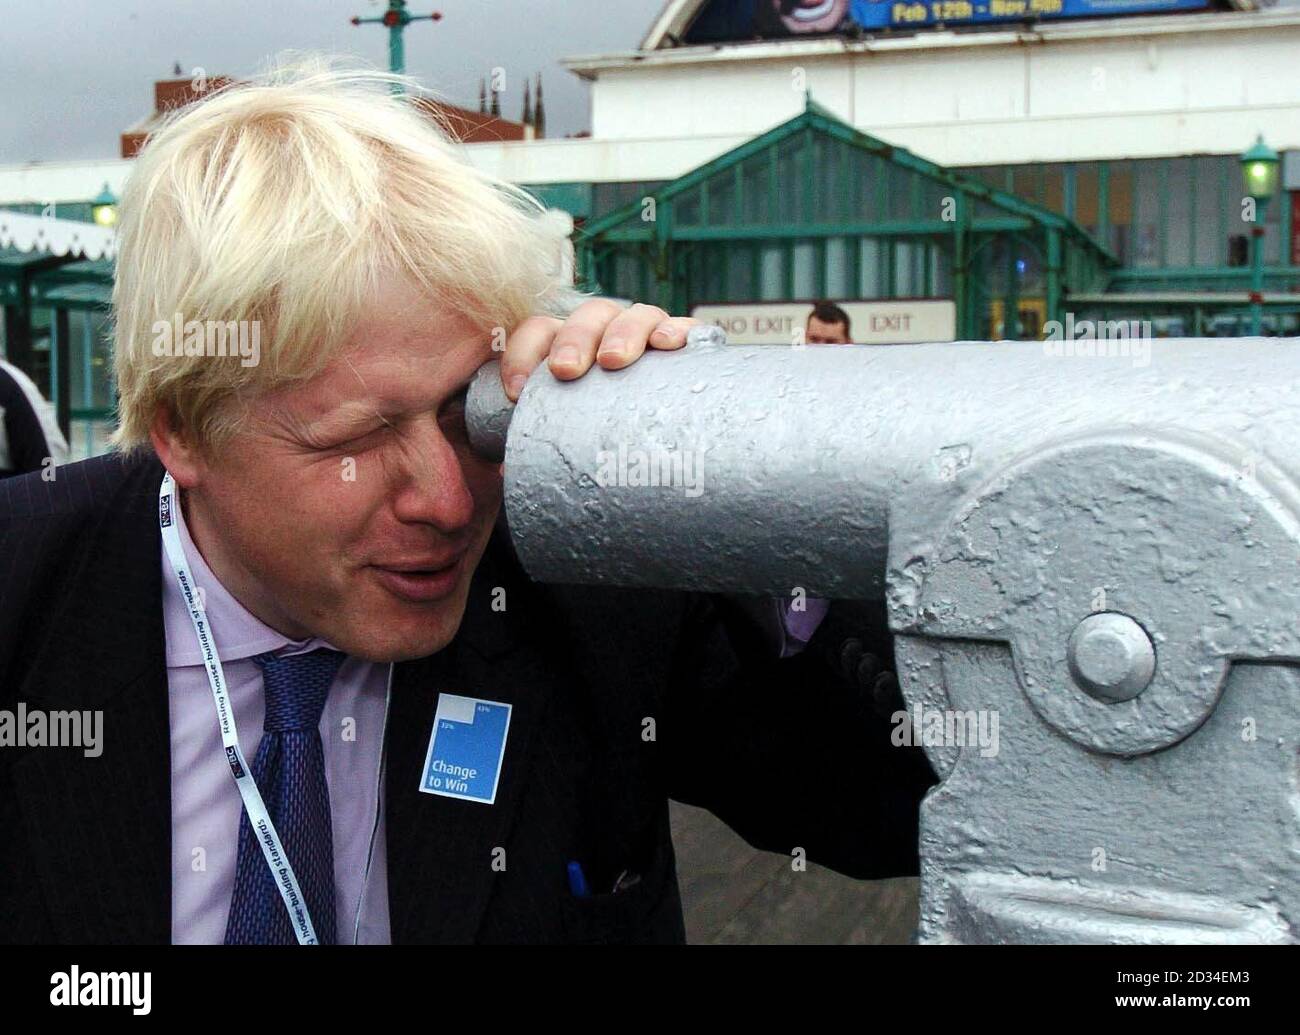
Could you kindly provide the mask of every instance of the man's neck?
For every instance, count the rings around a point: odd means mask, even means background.
[[[253,616],[277,633],[291,640],[306,640],[312,636],[311,631],[300,627],[271,604],[259,590],[255,579],[235,557],[228,556],[222,545],[221,538],[212,528],[201,498],[183,490],[180,493],[180,503],[191,541],[214,576],[235,601]]]

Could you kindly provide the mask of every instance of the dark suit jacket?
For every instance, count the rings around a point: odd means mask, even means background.
[[[758,847],[788,854],[801,847],[809,858],[863,879],[915,873],[917,805],[934,776],[918,750],[889,747],[889,727],[864,708],[855,688],[818,669],[815,655],[777,663],[770,647],[734,649],[749,634],[722,602],[690,594],[546,586],[528,580],[499,527],[475,574],[462,627],[448,648],[429,658],[396,666],[387,745],[386,811],[391,930],[394,943],[680,941],[684,935],[668,818],[668,797],[708,807]],[[0,482],[0,708],[103,710],[102,756],[91,759],[75,748],[0,747],[0,941],[22,943],[164,943],[170,940],[169,730],[157,497],[162,468],[152,456],[130,462],[113,455],[63,467],[52,484],[32,475]],[[511,703],[514,707],[496,802],[491,806],[420,793],[417,789],[439,690]],[[566,863],[582,860],[596,895],[576,899],[568,889]],[[642,875],[639,882],[616,894],[607,894],[624,868]],[[491,609],[493,586],[506,588],[506,610]],[[505,848],[505,870],[492,867],[495,848]]]

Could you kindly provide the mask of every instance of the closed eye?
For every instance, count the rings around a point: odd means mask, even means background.
[[[344,439],[319,446],[321,450],[327,452],[335,452],[352,453],[359,452],[380,444],[393,429],[393,425],[386,421],[378,425],[372,425],[359,432]]]

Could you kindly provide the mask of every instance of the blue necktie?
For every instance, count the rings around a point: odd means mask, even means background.
[[[304,654],[280,658],[267,654],[254,659],[262,670],[266,709],[264,733],[250,768],[301,889],[320,945],[337,943],[331,814],[319,726],[328,692],[345,655],[332,650],[320,649]],[[236,871],[225,944],[297,944],[294,927],[245,810],[241,814]]]

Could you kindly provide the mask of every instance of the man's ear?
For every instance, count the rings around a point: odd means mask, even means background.
[[[206,466],[201,453],[187,432],[180,424],[170,407],[160,406],[155,413],[149,432],[151,442],[158,457],[181,489],[195,488],[200,482]]]

